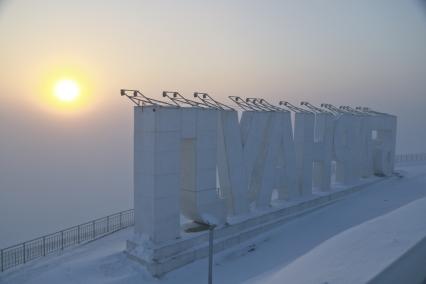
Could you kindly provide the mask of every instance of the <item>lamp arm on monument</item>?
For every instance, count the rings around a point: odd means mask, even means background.
[[[322,103],[320,106],[323,108],[327,109],[329,111],[333,114],[335,115],[339,115],[345,113],[343,110],[339,109],[332,105],[327,103]]]
[[[260,109],[255,108],[250,104],[249,104],[244,100],[241,97],[237,96],[228,96],[228,98],[234,102],[239,108],[245,111],[256,111]]]
[[[120,93],[121,96],[125,96],[129,99],[137,106],[144,107],[142,106],[147,106],[166,107],[164,106],[173,107],[179,107],[179,105],[173,104],[159,100],[151,98],[148,97],[142,94],[139,90],[126,89],[122,89],[121,88]]]
[[[167,97],[169,99],[174,103],[180,106],[182,105],[180,104],[187,105],[193,107],[210,108],[210,106],[205,104],[206,103],[202,103],[187,99],[178,92],[174,91],[163,91],[163,97]]]
[[[286,107],[291,111],[297,113],[308,113],[315,114],[311,111],[309,111],[305,109],[297,107],[286,101],[281,101],[280,100],[279,105],[282,105]]]
[[[250,104],[253,108],[255,108],[259,111],[276,111],[266,106],[261,103],[262,99],[256,98],[246,98],[246,103]]]
[[[331,112],[317,107],[313,105],[306,101],[302,101],[300,104],[303,106],[307,107],[310,111],[316,113],[316,114],[321,113],[332,114]]]
[[[203,102],[205,104],[213,108],[219,109],[222,110],[233,110],[235,109],[218,101],[212,98],[209,94],[200,92],[194,92],[193,96],[196,98],[197,98]]]
[[[355,115],[364,115],[366,114],[362,112],[349,106],[340,106],[340,108],[344,109],[346,111]]]
[[[274,105],[270,103],[264,99],[259,99],[259,103],[260,103],[266,107],[267,107],[273,111],[276,111],[287,112],[289,111],[281,107],[277,106]]]

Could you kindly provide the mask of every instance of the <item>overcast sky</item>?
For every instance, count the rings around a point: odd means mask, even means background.
[[[0,0],[0,219],[11,210],[10,200],[21,200],[21,205],[38,200],[42,206],[48,206],[45,193],[54,200],[63,199],[81,206],[103,194],[101,207],[111,211],[131,207],[132,133],[132,112],[130,103],[119,96],[119,88],[138,88],[148,96],[159,97],[162,90],[176,90],[188,95],[195,91],[204,91],[225,102],[228,95],[263,97],[274,103],[284,99],[296,103],[306,99],[315,104],[327,102],[337,105],[361,105],[398,115],[398,152],[426,152],[426,11],[419,0],[325,0],[321,1],[249,0],[182,1],[36,0]],[[46,94],[61,76],[74,77],[85,90],[86,103],[71,111],[61,112],[46,99]]]

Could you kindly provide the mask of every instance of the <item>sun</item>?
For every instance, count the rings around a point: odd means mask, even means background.
[[[73,102],[77,100],[80,94],[80,89],[78,84],[75,80],[69,79],[61,79],[55,83],[54,90],[54,95],[59,101],[69,103]]]

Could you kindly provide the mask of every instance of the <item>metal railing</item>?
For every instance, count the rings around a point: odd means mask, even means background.
[[[2,272],[6,270],[58,251],[80,244],[101,238],[106,235],[128,227],[134,225],[134,210],[131,209],[88,222],[47,235],[28,241],[2,249],[0,251],[0,271]]]
[[[395,162],[399,163],[403,162],[422,161],[426,161],[426,153],[408,153],[406,154],[397,154],[395,157]]]

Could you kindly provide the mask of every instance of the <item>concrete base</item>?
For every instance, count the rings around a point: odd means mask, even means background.
[[[226,224],[215,229],[214,252],[216,253],[236,246],[278,226],[289,221],[291,219],[298,216],[331,203],[352,193],[357,192],[370,185],[388,179],[374,177],[373,178],[365,179],[355,185],[348,187],[336,186],[329,192],[319,192],[305,198],[295,199],[291,201],[273,201],[271,207],[262,211],[254,211],[243,217],[229,219]],[[144,265],[153,276],[160,276],[168,272],[183,266],[201,258],[207,257],[208,253],[208,231],[192,233],[181,231],[181,238],[175,240],[159,244],[155,244],[135,234],[132,240],[128,240],[126,246],[126,253],[130,259],[134,260]]]

